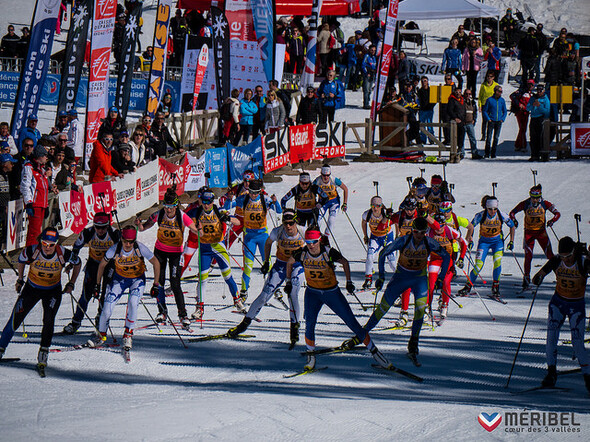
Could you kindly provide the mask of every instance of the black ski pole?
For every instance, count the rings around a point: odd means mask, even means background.
[[[559,243],[559,238],[556,233],[552,226],[549,226],[550,229],[553,233],[556,238],[556,239]]]
[[[162,331],[159,326],[159,325],[147,307],[143,301],[144,300],[140,298],[140,301],[143,306],[151,319],[158,329],[159,333],[163,332]]]
[[[15,273],[18,277],[18,272],[17,270],[11,261],[7,256],[5,251],[3,249],[1,252],[0,250],[0,254],[7,263],[9,266]]]
[[[361,243],[366,252],[367,252],[367,248],[363,241],[362,240],[357,230],[351,220],[347,212],[344,212],[344,213],[352,227],[357,237]]]
[[[516,352],[512,365],[507,382],[504,388],[508,388],[511,378],[516,362],[525,332],[532,310],[537,294],[539,286],[537,285],[534,292],[529,310],[523,329]]]
[[[379,182],[377,181],[373,181],[373,184],[376,189],[376,195],[379,196]]]
[[[581,215],[579,214],[574,214],[574,216],[576,223],[577,238],[577,242],[580,243],[580,236],[579,223],[581,220]]]

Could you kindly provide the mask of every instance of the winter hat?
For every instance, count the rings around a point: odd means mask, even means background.
[[[283,224],[285,222],[294,222],[296,218],[296,212],[292,209],[288,208],[283,211],[282,220]]]
[[[121,238],[122,240],[131,241],[136,241],[137,237],[137,231],[135,227],[131,226],[127,226],[122,229],[121,234]]]
[[[308,229],[305,233],[305,238],[306,242],[309,241],[316,242],[314,241],[319,241],[321,238],[321,233],[317,227],[313,226]]]
[[[559,240],[558,247],[558,253],[561,254],[568,254],[573,252],[575,247],[575,243],[573,239],[569,236],[565,236]]]
[[[488,198],[486,202],[486,209],[495,208],[497,209],[498,207],[498,202],[497,198],[493,197],[489,198]]]
[[[38,158],[49,155],[46,149],[46,148],[40,145],[37,145],[34,149],[32,153],[32,156],[36,158]]]
[[[109,226],[110,224],[110,216],[105,212],[97,212],[94,217],[94,221],[93,222],[94,226],[98,227],[102,227]]]
[[[428,223],[425,218],[421,217],[418,217],[413,220],[412,224],[412,228],[414,231],[425,232],[428,228]]]
[[[311,179],[310,178],[310,174],[306,172],[304,172],[299,175],[299,182],[302,183],[310,183]]]

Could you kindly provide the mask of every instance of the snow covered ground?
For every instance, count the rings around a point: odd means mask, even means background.
[[[0,366],[0,440],[212,440],[382,440],[447,438],[451,440],[533,440],[526,427],[507,427],[505,412],[574,412],[579,432],[558,432],[541,427],[534,440],[588,440],[590,433],[589,398],[580,373],[559,377],[558,386],[570,388],[569,392],[539,392],[516,396],[511,392],[536,386],[543,377],[547,305],[554,288],[554,276],[549,276],[539,290],[509,389],[504,388],[531,301],[515,297],[522,278],[514,257],[509,252],[503,259],[501,287],[507,306],[488,300],[489,284],[477,288],[497,321],[492,321],[478,297],[457,299],[464,306],[449,305],[449,318],[441,328],[422,330],[420,347],[423,366],[416,369],[405,356],[409,331],[375,331],[372,335],[377,345],[393,363],[425,378],[423,385],[394,374],[380,373],[371,367],[372,359],[365,351],[318,357],[318,366],[328,366],[328,370],[289,380],[282,377],[302,369],[304,345],[288,352],[288,317],[285,311],[266,306],[249,330],[255,337],[245,341],[218,341],[189,344],[185,350],[169,325],[161,331],[151,328],[136,331],[131,365],[125,364],[117,349],[74,351],[50,354],[47,379],[40,379],[34,370],[40,334],[41,309],[38,305],[26,320],[27,339],[20,328],[5,356],[22,358],[20,362]],[[498,182],[499,207],[506,212],[527,195],[532,182],[530,167],[536,168],[546,199],[556,204],[563,216],[555,226],[556,234],[575,236],[574,212],[582,214],[581,235],[584,241],[590,239],[590,208],[586,192],[590,185],[587,160],[529,164],[525,155],[513,151],[517,128],[512,114],[503,128],[496,161],[466,161],[446,167],[447,179],[455,185],[456,213],[471,218],[479,209],[480,198],[491,191],[491,182]],[[424,167],[426,177],[443,171],[440,165],[350,163],[332,169],[350,187],[349,216],[358,230],[360,218],[374,192],[373,181],[377,181],[385,203],[397,206],[407,191],[406,176],[418,176]],[[229,309],[214,311],[228,303],[231,296],[217,276],[205,295],[206,310],[204,326],[193,325],[194,333],[181,332],[184,338],[224,332],[242,318]],[[568,28],[588,26],[588,20],[572,12],[588,2],[565,1],[561,2],[530,2],[531,7],[551,29],[559,28],[568,12]],[[364,251],[347,219],[341,213],[333,234],[344,255],[352,261],[353,279],[359,288],[364,275]],[[317,346],[337,345],[352,334],[328,309],[322,310],[316,332]],[[15,302],[14,275],[6,272],[0,294],[0,328],[4,325]],[[360,122],[369,112],[360,110],[361,94],[351,94],[340,118]],[[83,342],[91,336],[91,327],[87,320],[75,336],[54,336],[54,349]],[[501,413],[505,420],[490,434],[476,420],[481,413]],[[425,23],[434,36],[451,36],[459,21]],[[559,370],[577,368],[570,345],[560,345]],[[71,303],[66,294],[56,321],[56,333],[71,319]],[[125,304],[116,307],[111,324],[117,340],[122,335]],[[268,185],[269,192],[282,196],[296,181],[296,177],[285,177],[283,182]],[[262,276],[254,270],[249,300],[256,296],[262,286]],[[9,21],[26,23],[32,8],[21,7]],[[361,324],[369,317],[353,298],[348,298]],[[517,230],[515,257],[522,263],[522,229]],[[393,307],[377,328],[389,326],[400,310]],[[155,240],[154,229],[140,234],[140,240],[152,246]],[[183,285],[189,304],[197,285],[187,280]],[[138,325],[149,325],[149,315],[140,307]],[[532,272],[544,262],[537,247]],[[152,298],[143,299],[153,315],[157,310]],[[482,277],[492,279],[489,258]],[[453,286],[453,292],[463,285],[465,278],[461,275]],[[0,29],[5,28],[9,15],[0,16]],[[519,2],[490,2],[502,8]],[[365,305],[374,301],[368,294],[360,296]],[[567,322],[562,331],[562,338],[569,339]],[[343,26],[361,27],[347,18]],[[91,303],[89,314],[94,317],[97,304]],[[168,298],[170,312],[174,314],[173,298]],[[234,265],[234,277],[239,281],[239,269]],[[240,251],[237,245],[231,251],[237,255]]]

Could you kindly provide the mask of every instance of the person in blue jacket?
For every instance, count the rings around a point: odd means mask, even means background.
[[[548,97],[545,92],[545,87],[541,84],[537,84],[536,93],[529,99],[526,110],[530,113],[529,133],[531,150],[531,156],[529,161],[538,161],[542,159],[548,160],[548,155],[541,156],[541,151],[543,135],[543,121],[549,118],[551,105]]]
[[[36,114],[32,114],[28,116],[28,117],[26,126],[20,130],[18,140],[19,152],[22,148],[22,143],[25,138],[29,138],[33,140],[35,144],[41,139],[41,135],[40,131],[35,127],[37,127],[38,119]]]
[[[357,55],[355,49],[356,46],[355,41],[356,41],[354,36],[351,36],[348,41],[341,50],[341,54],[344,60],[343,67],[340,73],[340,79],[342,82],[346,90],[348,88],[351,77],[354,77],[357,61]]]
[[[458,89],[462,90],[463,79],[461,74],[462,62],[462,56],[461,51],[458,47],[458,41],[455,37],[450,41],[450,46],[445,49],[443,53],[442,67],[442,71],[446,74],[450,74],[454,76],[457,80],[457,85]]]
[[[234,143],[237,147],[242,139],[246,145],[247,144],[252,133],[254,122],[254,116],[258,111],[259,109],[256,103],[252,100],[253,92],[249,88],[244,91],[244,98],[240,102],[240,129],[236,136]]]
[[[345,107],[345,98],[344,87],[342,83],[335,79],[336,74],[334,70],[329,70],[327,74],[326,79],[322,81],[318,89],[318,97],[322,100],[322,104],[324,111],[322,115],[320,123],[326,123],[326,121],[334,121],[334,115],[336,110]]]
[[[502,95],[502,87],[498,85],[494,89],[494,94],[487,99],[482,109],[482,113],[485,121],[487,121],[487,127],[485,147],[485,158],[496,158],[496,150],[498,143],[502,124],[505,120],[507,115],[507,110],[506,103]]]
[[[376,49],[376,45],[371,45],[369,48],[369,52],[364,56],[361,69],[363,74],[363,109],[370,109],[371,97],[371,93],[373,89],[375,82],[377,68]]]

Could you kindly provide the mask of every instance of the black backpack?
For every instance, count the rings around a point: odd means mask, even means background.
[[[220,116],[223,122],[224,121],[228,121],[232,119],[231,107],[233,103],[231,100],[226,100],[222,105],[220,109]]]

